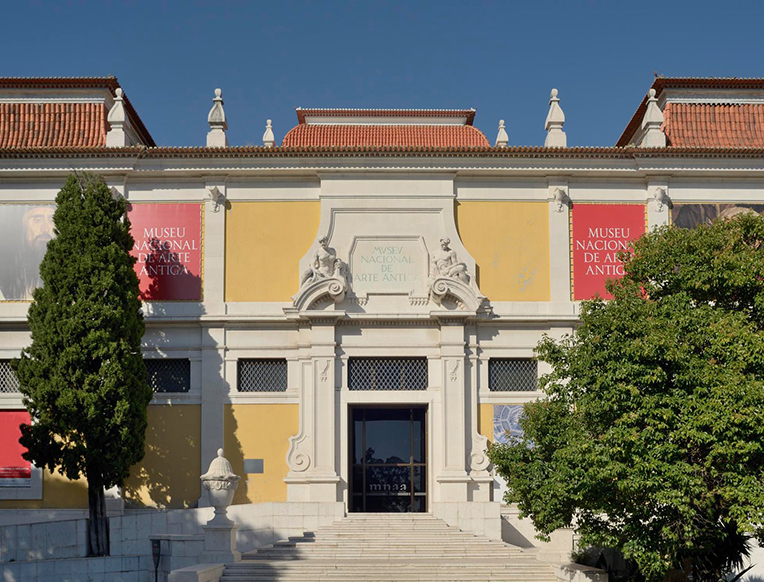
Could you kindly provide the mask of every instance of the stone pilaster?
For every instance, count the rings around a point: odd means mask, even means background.
[[[466,362],[464,318],[449,317],[445,316],[441,319],[441,349],[442,397],[440,413],[441,417],[441,434],[437,436],[443,444],[442,449],[443,453],[442,464],[435,478],[440,485],[440,501],[462,501],[467,499],[469,484],[471,480],[466,470],[467,460],[467,397],[465,387],[465,366]]]
[[[335,430],[337,400],[336,389],[336,355],[335,328],[340,312],[334,317],[318,316],[310,319],[310,327],[303,332],[309,335],[310,346],[302,360],[300,411],[300,432],[291,438],[287,459],[290,471],[286,479],[288,501],[311,501],[334,502],[338,500],[338,485],[340,480],[338,475]]]
[[[571,298],[571,275],[570,220],[571,204],[567,180],[561,179],[550,179],[548,183],[549,193],[549,235],[550,257],[550,301],[555,303],[562,302],[569,302]]]

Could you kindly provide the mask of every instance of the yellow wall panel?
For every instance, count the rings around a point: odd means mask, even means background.
[[[492,443],[494,439],[493,420],[493,415],[494,413],[492,404],[479,404],[479,418],[478,422],[479,430],[479,434],[488,438]]]
[[[231,463],[234,473],[244,476],[235,494],[234,503],[282,502],[286,500],[287,489],[284,480],[288,472],[286,457],[289,444],[288,438],[298,433],[299,413],[299,404],[240,404],[238,405],[225,405],[224,417],[225,437],[225,455]],[[244,459],[245,459],[263,459],[263,474],[244,474]]]
[[[549,234],[548,204],[544,202],[510,202],[469,201],[456,203],[457,226],[463,243],[477,263],[477,282],[482,292],[492,301],[548,301],[550,297]]]
[[[56,472],[52,474],[44,468],[43,473],[43,500],[0,500],[0,509],[43,509],[66,508],[76,508],[80,509],[88,507],[87,490],[87,481],[83,479],[72,481]]]
[[[226,301],[287,301],[297,292],[299,285],[299,261],[316,238],[320,217],[320,202],[299,201],[295,202],[234,202],[228,211],[226,225],[226,264],[225,293]]]
[[[148,409],[148,424],[144,459],[133,467],[124,488],[124,495],[127,506],[151,506],[171,508],[179,508],[195,506],[201,494],[199,477],[202,473],[200,458],[201,416],[201,407],[197,405],[150,405]]]

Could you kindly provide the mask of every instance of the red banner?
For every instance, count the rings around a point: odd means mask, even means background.
[[[140,283],[140,299],[145,300],[201,300],[201,218],[202,206],[198,204],[131,204],[128,212],[135,244],[131,254],[138,259],[135,267]]]
[[[639,238],[645,231],[645,205],[609,204],[574,204],[572,214],[573,274],[573,292],[574,300],[592,299],[597,294],[606,299],[613,298],[605,289],[605,280],[623,277],[623,267],[617,256],[619,251],[626,249],[629,241]]]
[[[30,417],[27,411],[3,410],[0,414],[0,487],[7,486],[28,485],[28,483],[10,482],[6,480],[15,480],[22,479],[29,480],[31,476],[31,464],[22,458],[22,454],[26,449],[18,442],[21,435],[20,425],[30,423]]]

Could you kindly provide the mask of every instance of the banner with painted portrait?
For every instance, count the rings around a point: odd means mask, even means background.
[[[749,213],[764,214],[764,204],[730,203],[678,203],[673,205],[672,212],[672,224],[681,228],[694,228],[702,224],[709,224],[718,218],[722,219],[729,218],[745,213]]]
[[[39,266],[46,251],[47,243],[54,237],[53,216],[56,206],[45,204],[0,204],[0,238],[3,250],[0,254],[0,300],[31,300],[32,291],[40,285]]]

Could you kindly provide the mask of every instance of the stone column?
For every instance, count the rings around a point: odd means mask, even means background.
[[[470,442],[470,448],[468,452],[468,467],[472,490],[471,500],[485,502],[492,501],[492,494],[494,478],[487,469],[490,464],[487,454],[488,438],[479,432],[479,386],[478,377],[479,365],[477,337],[477,331],[475,326],[470,326],[470,334],[472,338],[468,347],[467,364],[467,372],[465,376],[465,381],[468,398],[468,411]]]
[[[226,222],[227,210],[225,178],[206,178],[205,183],[204,226],[203,263],[204,267],[203,290],[203,302],[205,315],[223,315],[225,311],[225,268]]]
[[[323,314],[310,317],[309,339],[310,347],[302,364],[300,407],[300,433],[291,438],[287,459],[290,471],[286,479],[288,501],[310,501],[333,502],[338,501],[338,485],[340,480],[337,472],[336,430],[336,355],[335,330],[336,320],[345,314],[339,311],[335,314]]]
[[[202,467],[216,455],[216,451],[224,445],[224,399],[227,392],[227,386],[225,378],[225,328],[215,324],[201,324],[201,440],[200,453]],[[225,198],[226,191],[225,178],[205,178],[203,249],[203,259],[204,271],[203,276],[202,305],[203,313],[207,315],[223,315],[225,311],[224,283],[225,265],[225,237],[226,205],[213,198],[212,192],[220,193]],[[202,491],[199,506],[208,506],[206,490]]]
[[[224,446],[224,399],[226,391],[226,382],[224,376],[225,342],[225,330],[222,326],[211,324],[202,324],[201,329],[202,356],[201,361],[201,467],[205,464],[208,459],[214,458],[218,449]],[[204,507],[209,506],[206,494],[203,490],[198,506]]]
[[[571,296],[570,206],[567,180],[550,178],[548,182],[549,186],[549,235],[550,257],[550,272],[552,276],[550,282],[550,301],[556,303],[571,302]]]
[[[464,317],[449,313],[440,318],[441,328],[441,363],[443,395],[441,405],[441,434],[435,437],[441,439],[443,452],[442,467],[432,467],[438,471],[434,477],[440,486],[440,502],[468,501],[468,485],[471,480],[466,470],[467,460],[467,392],[465,388],[465,367],[466,363]]]

